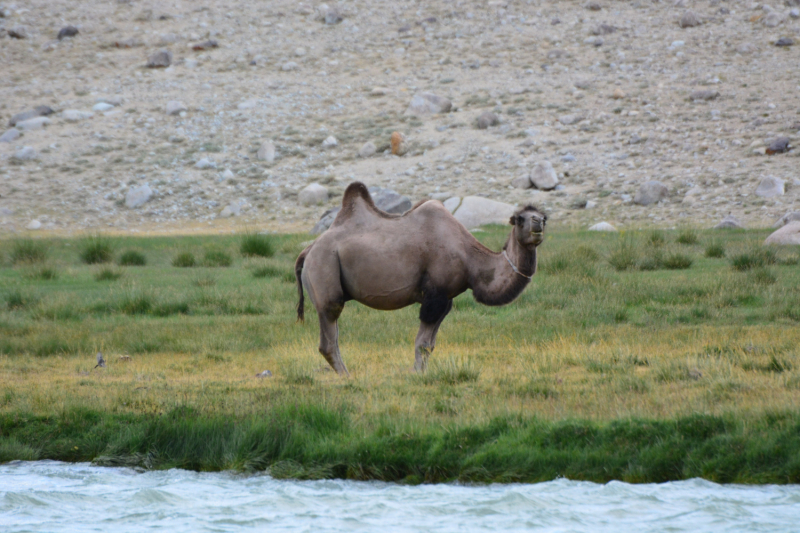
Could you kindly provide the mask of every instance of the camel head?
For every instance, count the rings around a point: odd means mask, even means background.
[[[544,238],[544,232],[547,220],[547,216],[535,206],[529,205],[516,212],[510,219],[510,223],[514,228],[514,236],[518,243],[524,247],[530,249],[534,248],[540,244]]]

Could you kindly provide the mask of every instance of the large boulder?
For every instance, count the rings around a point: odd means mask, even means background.
[[[449,99],[430,93],[422,92],[414,95],[406,111],[407,114],[420,115],[442,113],[446,113],[450,111],[452,107],[452,103]]]
[[[470,229],[487,224],[508,224],[509,219],[515,213],[515,207],[509,204],[477,196],[468,196],[462,199],[461,204],[454,213],[455,218],[467,228]]]
[[[773,197],[784,195],[784,187],[785,183],[782,179],[772,176],[768,176],[762,179],[755,192],[757,196],[768,198]]]
[[[794,221],[787,224],[773,233],[766,239],[764,244],[789,245],[800,245],[800,221]]]
[[[20,137],[20,131],[14,128],[11,128],[1,135],[0,136],[0,142],[9,143],[13,142]]]
[[[317,183],[312,183],[302,189],[298,195],[298,200],[303,206],[315,205],[319,205],[327,202],[329,194],[327,188]]]
[[[375,205],[380,209],[386,212],[394,214],[402,214],[412,208],[412,201],[407,197],[401,195],[395,191],[379,187],[369,187],[369,191]],[[310,234],[319,234],[325,231],[330,227],[339,211],[341,207],[336,207],[326,211],[311,231]]]
[[[553,190],[558,184],[558,177],[552,165],[549,161],[544,161],[536,164],[532,170],[529,179],[533,186],[540,190]]]
[[[593,225],[588,228],[588,231],[613,232],[617,232],[618,231],[614,226],[604,221]]]
[[[9,122],[9,126],[14,127],[17,123],[21,122],[38,117],[46,116],[52,114],[54,111],[49,106],[41,105],[31,110],[20,113],[13,116]]]
[[[16,123],[16,129],[23,131],[34,131],[39,130],[43,128],[51,123],[50,119],[44,116],[32,118],[26,120],[20,121]]]
[[[655,203],[665,199],[669,196],[669,190],[664,184],[658,181],[648,181],[641,185],[634,198],[634,203],[645,206]]]
[[[151,199],[153,192],[151,188],[147,184],[131,189],[126,193],[125,202],[126,207],[133,209],[139,207]]]
[[[723,218],[721,222],[714,226],[714,229],[743,229],[744,227],[741,223],[737,218],[730,214]]]
[[[773,226],[774,228],[778,228],[782,227],[791,222],[796,221],[800,221],[800,211],[789,211],[778,220]]]

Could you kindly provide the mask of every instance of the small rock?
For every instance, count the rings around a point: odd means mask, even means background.
[[[106,97],[101,96],[96,99],[96,103],[103,103],[111,105],[115,107],[122,105],[123,101],[122,97],[118,95],[112,96],[104,96]]]
[[[12,156],[12,159],[18,161],[29,161],[34,160],[39,158],[39,154],[33,147],[29,146],[24,146],[19,148],[18,148]]]
[[[573,154],[569,153],[561,157],[561,161],[565,163],[575,162],[576,158]]]
[[[257,107],[258,107],[258,100],[252,99],[251,100],[247,100],[237,104],[237,109],[240,110],[246,110],[253,109]]]
[[[325,24],[329,25],[333,25],[340,22],[344,19],[341,14],[337,8],[331,7],[325,11],[324,20]]]
[[[783,14],[776,11],[771,11],[764,16],[762,20],[762,24],[767,27],[773,28],[779,25],[785,20],[785,16]]]
[[[486,129],[492,126],[499,124],[499,119],[496,114],[488,111],[481,114],[477,119],[477,129]]]
[[[509,204],[477,196],[467,196],[462,200],[461,204],[454,213],[454,217],[468,229],[472,229],[485,224],[508,224],[508,220],[515,213],[515,207]]]
[[[587,231],[613,232],[617,232],[618,231],[614,226],[609,223],[605,222],[601,222],[596,224],[589,227]]]
[[[792,39],[788,37],[782,37],[775,42],[775,46],[782,47],[788,47],[793,45],[794,43],[793,39]]]
[[[234,173],[229,169],[225,169],[221,174],[222,179],[231,179],[235,177]]]
[[[585,209],[593,209],[593,208],[597,207],[597,202],[592,200],[587,200],[585,205]]]
[[[589,30],[593,35],[598,36],[613,34],[617,31],[617,28],[608,24],[602,23]]]
[[[431,93],[423,92],[414,95],[406,111],[407,114],[423,115],[428,114],[446,113],[450,111],[452,107],[452,102],[448,99]]]
[[[375,87],[370,91],[369,95],[373,97],[379,97],[387,95],[389,93],[389,89],[388,89],[384,87]]]
[[[792,8],[789,13],[789,16],[794,19],[796,19],[800,18],[800,8]]]
[[[39,117],[47,116],[54,113],[53,109],[48,106],[40,105],[31,110],[16,114],[9,120],[9,126],[12,127],[20,122]]]
[[[719,97],[720,95],[719,91],[707,90],[698,90],[691,93],[690,98],[691,100],[696,101],[700,100],[707,101],[713,100]]]
[[[229,218],[233,216],[239,216],[241,213],[241,204],[238,202],[233,202],[221,210],[220,215],[221,218]]]
[[[202,51],[217,48],[219,43],[215,40],[208,40],[201,43],[192,44],[191,46],[192,50],[197,51]]]
[[[778,154],[786,152],[791,149],[789,137],[782,136],[777,138],[770,142],[767,148],[765,153],[769,155]]]
[[[579,89],[583,90],[587,90],[591,88],[593,83],[589,80],[579,80],[575,82],[574,81],[574,86]]]
[[[45,126],[51,123],[50,119],[43,117],[37,117],[30,119],[26,120],[16,123],[16,129],[23,131],[34,131],[42,129]]]
[[[68,38],[73,37],[79,34],[79,30],[75,27],[70,25],[63,28],[58,32],[57,37],[58,40],[63,40],[64,38]]]
[[[634,203],[645,206],[658,202],[667,198],[669,194],[669,189],[662,183],[654,180],[643,183],[638,190],[633,200]]]
[[[317,183],[311,183],[299,192],[298,197],[299,203],[304,206],[319,205],[327,202],[329,194],[327,188]]]
[[[213,169],[217,167],[216,162],[207,158],[202,158],[194,164],[195,169]]]
[[[276,154],[276,150],[274,144],[269,140],[265,140],[258,149],[257,154],[257,159],[265,161],[269,163],[274,162]]]
[[[297,63],[293,61],[288,61],[281,66],[281,70],[284,71],[293,71],[298,69],[299,67]]]
[[[131,38],[120,40],[114,42],[114,46],[118,48],[132,48],[144,46],[144,42],[142,40],[135,37],[131,37]]]
[[[41,222],[38,220],[34,219],[29,222],[26,227],[29,230],[37,230],[41,228],[42,226]]]
[[[530,176],[530,180],[534,187],[540,190],[552,190],[557,186],[559,181],[556,173],[552,165],[549,161],[544,161],[536,164],[532,170]]]
[[[26,26],[19,25],[14,27],[7,30],[8,35],[13,38],[20,39],[25,39],[29,37],[29,32]]]
[[[166,114],[171,116],[174,115],[178,115],[182,112],[187,111],[187,107],[180,101],[173,100],[166,103],[165,110]]]
[[[328,136],[322,143],[322,147],[325,149],[329,149],[338,146],[338,140],[333,136]]]
[[[9,143],[13,142],[20,137],[20,131],[15,128],[11,128],[1,135],[0,136],[0,142]]]
[[[374,143],[368,140],[358,151],[359,157],[366,158],[370,157],[376,153],[377,149]]]
[[[599,47],[603,45],[604,41],[601,37],[597,36],[593,36],[588,38],[584,40],[584,44],[590,45],[592,46]]]
[[[721,222],[714,226],[714,229],[743,229],[744,227],[741,223],[737,218],[730,214],[723,218]]]
[[[172,62],[173,56],[171,52],[165,49],[162,49],[149,56],[147,62],[147,68],[165,68],[170,66]]]
[[[268,378],[272,377],[273,373],[269,370],[265,370],[255,375],[258,378]]]
[[[378,187],[370,187],[369,190],[371,197],[378,208],[388,213],[395,214],[402,214],[412,208],[412,202],[408,197],[401,195],[394,190]]]
[[[564,115],[558,118],[558,121],[562,124],[567,125],[571,125],[580,122],[585,119],[585,116],[580,114],[571,114],[569,115]]]
[[[768,198],[773,197],[784,195],[784,187],[785,183],[782,179],[772,176],[768,176],[762,179],[755,192],[757,196]]]
[[[71,109],[62,111],[61,117],[68,122],[78,122],[93,117],[95,113],[91,112]]]
[[[153,192],[151,188],[146,184],[132,189],[131,189],[126,193],[125,200],[125,205],[130,209],[134,209],[142,205],[151,199]]]
[[[765,240],[764,244],[787,245],[800,245],[800,221],[790,222],[773,233]]]
[[[405,135],[396,131],[391,134],[391,153],[394,155],[401,156],[408,152],[408,144]]]
[[[299,47],[294,50],[294,55],[298,57],[302,57],[306,55],[307,52],[305,48],[301,47]]]
[[[800,221],[800,211],[789,211],[778,220],[773,226],[775,228],[779,228],[791,222]]]
[[[736,49],[736,52],[740,54],[748,54],[752,53],[756,50],[755,46],[750,43],[743,43],[739,45],[738,45]]]
[[[92,108],[92,110],[98,112],[105,112],[115,108],[113,107],[116,107],[112,105],[107,103],[102,102],[95,104]]]
[[[626,93],[619,88],[616,88],[612,94],[612,98],[617,99],[622,99],[626,97]]]
[[[512,179],[511,184],[514,187],[520,189],[528,189],[533,187],[529,174],[525,174]]]
[[[691,10],[687,10],[681,17],[679,21],[679,26],[682,28],[687,28],[699,26],[701,24],[700,20],[698,16],[695,12]]]
[[[598,2],[595,1],[591,1],[583,6],[587,9],[593,11],[599,11],[603,8],[602,7]]]
[[[451,197],[444,201],[443,204],[444,206],[451,214],[455,212],[461,203],[461,197]]]

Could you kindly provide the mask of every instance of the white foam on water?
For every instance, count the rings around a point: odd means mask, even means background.
[[[800,526],[800,485],[764,486],[721,485],[698,479],[660,484],[595,483],[560,480],[535,484],[502,484],[469,486],[456,484],[408,486],[379,482],[276,480],[265,474],[203,473],[179,470],[137,472],[126,468],[110,468],[46,461],[0,464],[0,531],[7,533],[32,532],[138,532],[148,529],[181,533],[278,530],[336,532],[365,531],[387,533],[404,531],[427,532],[529,531],[554,532],[773,532],[796,531]]]

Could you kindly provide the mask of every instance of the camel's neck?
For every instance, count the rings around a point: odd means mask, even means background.
[[[530,276],[536,273],[537,263],[536,247],[529,251],[520,245],[515,239],[513,230],[505,246],[506,256],[502,253],[490,253],[483,251],[476,251],[474,259],[471,263],[470,287],[476,300],[481,303],[494,306],[507,304],[518,297],[530,281]],[[513,264],[519,272],[514,272]]]

